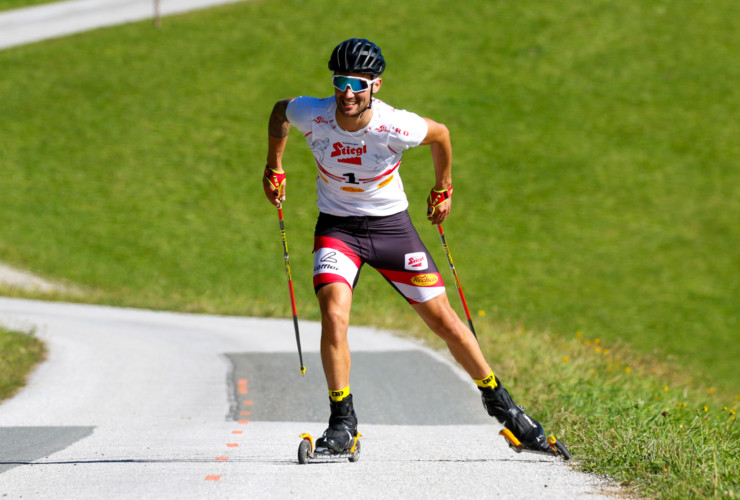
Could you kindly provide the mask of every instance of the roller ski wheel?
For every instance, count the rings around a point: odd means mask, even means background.
[[[518,440],[509,429],[503,428],[499,434],[503,436],[511,449],[518,453],[524,452],[542,454],[550,456],[555,456],[567,461],[571,459],[571,455],[564,443],[557,440],[554,435],[552,435],[546,439],[550,449],[542,450],[543,449],[528,446]]]
[[[358,461],[360,457],[360,454],[361,444],[359,440],[360,434],[358,434],[358,435],[355,439],[354,445],[352,449],[350,451],[350,455],[348,458],[349,461],[354,463]]]
[[[310,458],[313,458],[313,441],[312,437],[308,434],[303,434],[300,436],[302,439],[298,449],[298,460],[299,464],[307,464]]]
[[[362,435],[358,432],[353,441],[352,447],[347,451],[335,452],[326,448],[315,448],[313,437],[309,434],[301,434],[302,441],[299,445],[298,452],[298,460],[299,464],[307,464],[311,460],[321,459],[326,460],[332,460],[346,458],[353,463],[359,461],[361,445],[359,439]]]

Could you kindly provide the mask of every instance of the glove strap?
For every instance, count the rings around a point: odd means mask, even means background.
[[[428,208],[428,215],[432,215],[437,207],[446,201],[451,198],[453,190],[453,186],[451,186],[447,189],[441,190],[431,189],[429,196],[427,200]]]
[[[270,168],[269,165],[266,165],[264,176],[270,184],[276,197],[279,195],[285,182],[286,176],[285,172],[278,172]]]

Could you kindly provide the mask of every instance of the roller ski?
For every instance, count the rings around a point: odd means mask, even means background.
[[[559,457],[567,461],[572,457],[565,444],[559,441],[553,436],[546,438],[544,430],[541,424],[526,414],[523,407],[516,405],[506,389],[501,385],[500,381],[496,378],[497,387],[493,389],[489,388],[481,389],[483,404],[490,416],[494,417],[505,427],[499,434],[503,436],[511,449],[518,453],[524,452],[535,453]]]
[[[318,438],[315,442],[310,434],[300,434],[302,440],[298,449],[298,460],[300,464],[305,464],[314,459],[327,459],[331,460],[345,458],[352,462],[359,460],[360,450],[360,440],[361,435],[357,430],[357,418],[353,408],[351,393],[340,402],[330,401],[331,414],[328,427],[322,436]]]
[[[300,464],[307,464],[310,460],[323,459],[329,461],[346,458],[351,462],[358,462],[360,454],[360,443],[359,438],[362,434],[358,433],[352,440],[352,445],[349,450],[337,452],[325,447],[314,446],[314,440],[310,434],[305,433],[300,435],[302,439],[298,449],[298,460]]]
[[[511,449],[518,453],[524,452],[535,453],[559,457],[566,461],[570,460],[571,456],[565,444],[557,440],[555,436],[552,435],[546,439],[548,445],[547,449],[536,445],[535,446],[527,445],[519,441],[510,430],[504,428],[498,433],[503,436]]]

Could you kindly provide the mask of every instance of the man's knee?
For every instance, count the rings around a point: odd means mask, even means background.
[[[325,328],[331,328],[332,330],[341,331],[347,329],[349,324],[349,315],[340,307],[330,305],[322,310],[322,322]]]
[[[322,319],[322,324],[325,330],[328,329],[333,332],[346,333],[349,323],[352,296],[351,289],[344,284],[334,283],[322,287],[317,294],[321,311]]]

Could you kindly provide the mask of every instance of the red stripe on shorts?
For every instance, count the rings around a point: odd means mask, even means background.
[[[361,258],[345,243],[338,239],[326,236],[320,236],[315,238],[314,247],[314,252],[321,248],[330,248],[341,253],[350,259],[358,268],[361,264]]]
[[[348,285],[352,290],[352,284],[348,283],[347,280],[340,275],[332,273],[322,273],[313,276],[313,284],[314,288],[315,288],[321,285],[333,283],[344,283]]]

